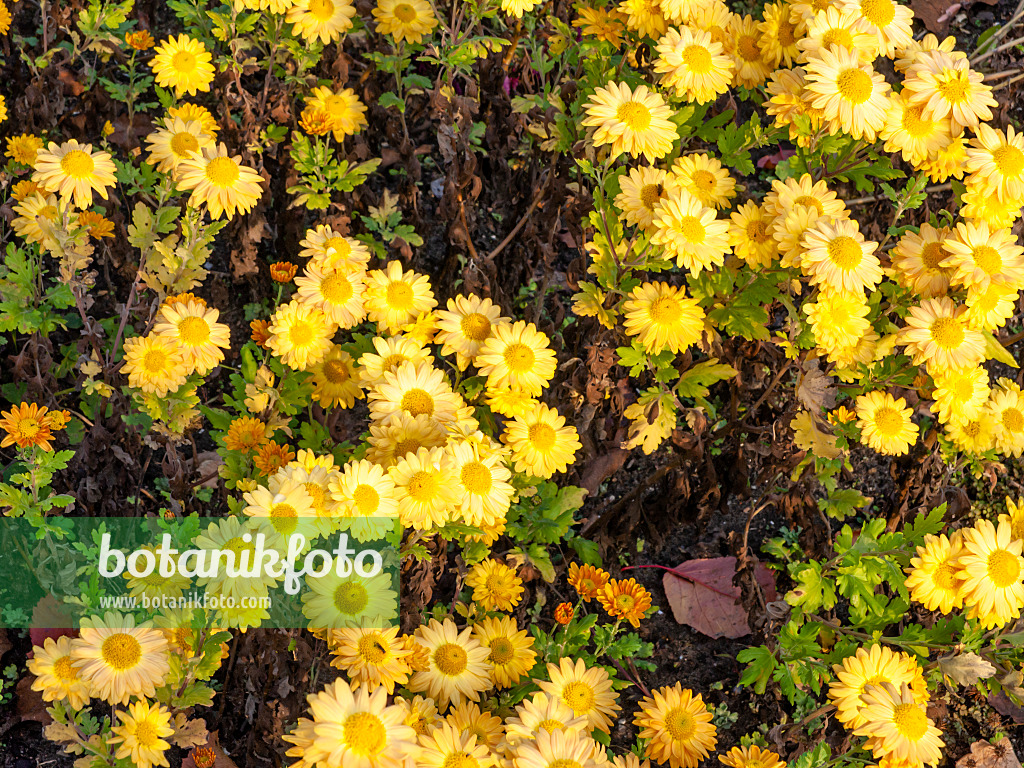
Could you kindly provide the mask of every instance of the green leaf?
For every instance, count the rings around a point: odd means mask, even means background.
[[[680,375],[675,389],[678,396],[692,398],[706,398],[709,394],[709,387],[718,382],[735,376],[739,373],[735,368],[727,364],[719,363],[717,358],[710,358],[691,367]]]
[[[829,494],[828,498],[817,501],[818,508],[833,518],[841,520],[853,514],[867,504],[869,500],[855,489],[841,489]]]
[[[764,646],[741,650],[737,655],[737,660],[747,665],[740,678],[740,684],[746,686],[752,686],[757,694],[763,694],[778,664],[774,653]]]

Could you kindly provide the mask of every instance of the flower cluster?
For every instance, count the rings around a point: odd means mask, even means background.
[[[53,432],[64,430],[72,416],[68,410],[50,410],[45,406],[23,402],[0,415],[0,429],[5,433],[0,443],[0,448],[15,445],[20,449],[38,447],[45,451],[52,451]]]

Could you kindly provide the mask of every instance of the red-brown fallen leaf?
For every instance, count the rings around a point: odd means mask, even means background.
[[[973,4],[970,0],[910,0],[910,5],[916,16],[921,19],[926,29],[939,35],[945,35],[949,29],[950,23],[960,10]],[[980,0],[988,5],[996,5],[998,0]]]
[[[726,637],[734,639],[750,634],[746,611],[738,602],[741,592],[732,582],[736,572],[736,557],[721,557],[686,561],[664,575],[663,585],[676,622],[685,624],[712,638]],[[773,574],[759,562],[754,572],[768,602],[777,599]]]
[[[47,710],[47,704],[43,701],[41,692],[33,690],[32,685],[36,676],[27,673],[18,683],[15,690],[15,710],[21,721],[33,721],[46,725],[54,721]]]

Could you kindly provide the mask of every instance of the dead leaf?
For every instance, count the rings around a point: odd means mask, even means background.
[[[32,689],[32,684],[35,679],[34,675],[26,674],[18,683],[15,690],[16,703],[15,710],[22,721],[32,721],[47,725],[54,721],[47,709],[47,705],[42,698],[41,692]]]
[[[980,740],[971,744],[971,753],[962,757],[956,762],[956,768],[1005,768],[1021,768],[1021,765],[1008,738],[1004,736],[1001,740],[994,745],[987,741]]]
[[[996,673],[995,666],[974,652],[969,652],[937,659],[937,663],[942,673],[960,685],[967,686],[973,685],[981,680],[987,679]]]
[[[741,592],[739,587],[733,585],[737,562],[735,557],[687,560],[664,575],[663,585],[676,622],[685,624],[712,638],[727,637],[733,639],[745,636],[751,632],[747,619],[747,612],[739,603]],[[755,566],[755,576],[765,593],[765,599],[770,602],[777,597],[773,575],[762,563]]]
[[[830,409],[836,405],[837,388],[832,378],[824,374],[820,369],[817,361],[813,360],[804,364],[804,372],[797,386],[797,396],[801,403],[808,409],[814,413],[819,413],[823,408]]]
[[[826,459],[838,458],[844,452],[837,446],[836,438],[820,429],[811,412],[807,411],[801,411],[790,421],[790,428],[794,430],[794,441],[799,449],[810,452],[816,456]]]
[[[207,730],[205,722],[201,718],[189,719],[187,715],[179,712],[175,715],[173,724],[174,732],[168,739],[171,743],[184,748],[208,744],[210,734]]]

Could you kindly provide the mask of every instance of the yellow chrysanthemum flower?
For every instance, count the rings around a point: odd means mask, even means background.
[[[608,765],[604,749],[596,741],[585,734],[560,730],[549,731],[542,728],[532,740],[521,741],[513,754],[511,762],[512,768],[599,768],[603,765]]]
[[[577,714],[558,697],[542,692],[536,692],[531,698],[523,700],[515,709],[516,714],[505,719],[505,736],[509,747],[516,748],[522,742],[534,740],[541,731],[551,732],[560,731],[570,734],[586,735],[589,731],[587,718]]]
[[[953,423],[945,425],[946,429],[946,435],[956,448],[967,453],[982,454],[994,448],[995,444],[997,425],[992,415],[987,411],[982,411],[976,418],[963,423]]]
[[[885,646],[874,644],[868,649],[861,647],[832,668],[836,678],[829,686],[828,697],[836,705],[836,719],[850,730],[857,728],[865,723],[864,710],[866,706],[865,693],[869,687],[889,683],[897,686],[910,685],[915,679],[918,673],[917,665],[905,655],[893,651]]]
[[[412,671],[408,663],[412,652],[398,637],[398,627],[385,628],[346,628],[330,631],[329,636],[332,654],[331,665],[345,671],[354,688],[362,687],[371,692],[382,686],[389,695],[393,694],[396,686],[406,684]]]
[[[999,516],[998,521],[1001,524],[1005,523],[1010,526],[1012,540],[1024,540],[1024,496],[1020,497],[1015,503],[1008,495],[1005,500],[1007,508],[1007,513]]]
[[[653,216],[655,231],[650,242],[664,247],[666,256],[675,259],[679,267],[688,270],[695,278],[702,271],[722,266],[726,254],[730,251],[729,238],[729,221],[717,219],[715,209],[704,205],[696,198],[682,188],[673,188],[656,206]]]
[[[830,359],[842,351],[855,345],[871,331],[871,325],[867,318],[870,309],[861,293],[837,292],[821,292],[815,302],[805,302],[803,308],[811,325],[816,345],[830,355]]]
[[[634,627],[639,627],[639,623],[651,605],[651,597],[648,591],[633,579],[623,580],[611,579],[597,595],[597,599],[608,614],[617,620],[622,619],[627,621]]]
[[[452,513],[459,503],[460,498],[451,461],[441,448],[420,448],[417,452],[408,454],[388,470],[395,487],[394,495],[398,503],[398,512],[402,525],[419,530],[430,530],[435,527],[441,527],[452,518]]]
[[[162,685],[169,671],[167,642],[163,633],[147,624],[136,625],[133,617],[107,611],[102,617],[86,617],[82,619],[79,637],[72,641],[71,660],[78,667],[81,678],[92,687],[94,696],[111,704],[127,704],[131,696],[154,696],[156,687]]]
[[[340,39],[343,34],[353,27],[352,19],[356,13],[354,5],[347,0],[294,0],[293,4],[287,11],[285,20],[293,25],[292,31],[294,35],[299,36],[310,44],[318,40],[325,45]]]
[[[944,245],[950,256],[942,263],[943,267],[953,270],[952,283],[970,288],[986,289],[992,284],[1015,290],[1024,282],[1024,247],[1017,245],[1015,236],[1009,229],[991,229],[986,222],[959,222],[954,232]]]
[[[464,768],[487,768],[493,759],[486,743],[478,739],[476,735],[461,730],[446,720],[428,734],[420,738],[421,752],[416,764],[425,768],[450,768],[454,765]]]
[[[501,315],[501,309],[489,299],[470,294],[467,296],[459,295],[448,301],[446,310],[436,310],[438,331],[434,342],[442,344],[441,355],[449,355],[455,351],[459,370],[464,370],[474,361],[486,342],[492,335],[495,327],[508,325],[511,320]]]
[[[999,380],[999,385],[992,390],[986,410],[991,416],[995,424],[995,443],[998,450],[1005,455],[1021,456],[1024,451],[1024,397],[1021,393],[1020,387],[1010,380],[1004,378]]]
[[[504,738],[504,729],[502,719],[481,708],[476,702],[464,701],[458,705],[452,707],[445,719],[457,732],[469,734],[476,737],[478,743],[483,744],[490,750],[499,750]]]
[[[312,98],[306,100],[308,105],[327,113],[335,140],[340,141],[346,136],[358,134],[368,124],[365,116],[367,108],[350,87],[335,91],[325,86],[319,86],[313,90]],[[364,245],[348,237],[349,244],[356,248],[358,253],[365,253],[368,260],[369,254]],[[339,242],[331,243],[340,251],[344,251],[344,245]],[[322,230],[332,231],[330,227],[321,225],[315,228],[318,232]],[[340,258],[349,258],[348,252],[342,252]],[[341,237],[335,234],[331,237]]]
[[[360,323],[366,316],[364,305],[365,285],[364,281],[365,273],[360,271],[325,267],[311,261],[304,270],[303,275],[295,279],[298,300],[323,312],[329,321],[343,329],[349,329]]]
[[[862,712],[865,722],[853,732],[857,735],[868,736],[867,748],[872,750],[876,758],[887,756],[908,761],[912,764],[935,765],[941,759],[943,743],[940,731],[927,716],[924,705],[915,701],[913,693],[905,683],[900,689],[889,683],[868,686],[864,696],[865,706]]]
[[[211,216],[216,219],[225,213],[228,219],[233,218],[236,212],[246,213],[253,208],[262,195],[261,183],[264,179],[255,170],[241,163],[241,156],[230,156],[226,146],[222,143],[214,147],[205,147],[200,151],[196,151],[178,164],[177,188],[182,191],[191,190],[189,205],[195,207],[206,203]]]
[[[995,331],[1003,327],[1010,318],[1014,316],[1019,296],[1018,292],[997,284],[990,284],[987,289],[981,290],[973,286],[969,288],[966,300],[967,311],[965,315],[965,319],[969,327],[978,330]]]
[[[532,396],[539,395],[548,385],[555,372],[557,361],[554,351],[549,348],[549,339],[545,334],[537,330],[533,323],[518,321],[512,325],[507,324],[494,327],[492,333],[484,342],[475,361],[480,374],[487,377],[487,385],[492,388],[504,388],[527,393]]]
[[[377,33],[391,35],[397,43],[405,40],[414,44],[421,43],[424,36],[429,34],[438,24],[430,4],[424,0],[379,0],[372,13],[377,22]]]
[[[303,484],[288,479],[275,484],[275,491],[262,485],[242,495],[246,505],[242,512],[253,519],[253,531],[261,533],[266,537],[268,547],[276,547],[286,552],[288,545],[288,537],[295,533],[300,533],[310,540],[329,530],[329,526],[323,526],[313,506],[313,498]],[[235,588],[246,589],[249,585],[231,583],[225,585],[224,592],[234,593]]]
[[[734,64],[734,82],[738,85],[750,89],[756,88],[764,83],[772,71],[762,53],[760,45],[760,30],[757,21],[749,14],[743,17],[733,14],[730,26],[732,36],[730,48]]]
[[[926,535],[923,546],[917,546],[917,556],[911,559],[907,573],[906,586],[910,593],[911,599],[922,604],[928,611],[940,610],[944,615],[963,607],[962,580],[959,571],[960,546],[954,546],[943,533],[938,536]]]
[[[960,216],[966,220],[977,221],[983,221],[989,225],[990,229],[1010,229],[1020,217],[1022,212],[1022,203],[1018,200],[1000,200],[998,196],[990,195],[973,187],[966,189],[961,198]]]
[[[519,630],[514,618],[507,616],[486,618],[474,625],[473,629],[474,637],[489,651],[488,660],[492,666],[491,674],[495,685],[498,689],[509,688],[519,683],[521,679],[529,675],[534,666],[537,656],[534,646],[534,638],[525,630]]]
[[[169,118],[179,118],[185,121],[197,121],[201,124],[203,132],[216,139],[219,129],[218,123],[210,111],[206,108],[199,105],[188,103],[182,103],[176,106],[169,107],[167,113]]]
[[[894,64],[895,69],[903,75],[907,75],[914,65],[928,57],[933,52],[940,51],[948,54],[954,58],[966,58],[966,54],[955,50],[956,38],[949,36],[940,41],[936,35],[928,33],[920,40],[911,40],[903,46],[898,47]]]
[[[426,415],[443,424],[456,422],[459,417],[460,401],[451,389],[442,372],[427,363],[404,362],[393,372],[384,373],[384,381],[368,394],[371,416],[376,421],[386,420],[399,411],[414,417]]]
[[[791,67],[800,53],[796,42],[805,35],[806,24],[802,18],[793,19],[789,2],[777,2],[764,5],[763,20],[757,24],[760,34],[759,43],[765,63],[773,69],[782,64],[786,67]]]
[[[988,373],[984,368],[977,366],[963,369],[949,369],[937,371],[935,375],[935,388],[932,395],[935,401],[931,410],[937,414],[941,423],[964,422],[977,418],[989,398],[990,392]]]
[[[480,694],[492,688],[491,670],[492,665],[488,660],[489,650],[472,636],[472,627],[467,627],[460,632],[453,621],[447,619],[442,623],[432,618],[429,623],[418,627],[415,633],[416,641],[425,647],[430,655],[428,669],[415,672],[409,682],[409,689],[414,692],[426,692],[443,710],[450,704],[459,705],[463,700],[479,701]]]
[[[884,455],[905,455],[916,441],[918,436],[919,427],[910,420],[913,409],[907,407],[904,398],[895,399],[889,394],[878,390],[856,397],[857,424],[861,431],[861,441],[874,450]]]
[[[905,48],[913,40],[912,27],[913,13],[912,9],[893,0],[840,0],[839,5],[840,10],[850,10],[865,20],[875,35],[879,54],[891,58],[898,48]]]
[[[932,119],[950,118],[953,133],[959,134],[965,128],[975,128],[979,123],[992,120],[993,114],[991,108],[997,106],[991,87],[983,83],[983,74],[972,70],[966,58],[955,58],[943,52],[936,52],[912,66],[902,85],[911,103],[923,105],[925,115]],[[872,0],[880,2],[893,0]]]
[[[193,120],[184,120],[179,117],[168,117],[157,124],[157,130],[147,137],[148,162],[164,173],[173,173],[182,161],[189,158],[193,151],[201,151],[206,148],[214,146],[214,136],[204,132],[201,122]]]
[[[985,353],[985,340],[981,333],[968,327],[965,319],[966,307],[956,305],[948,296],[935,299],[925,299],[920,305],[911,307],[905,320],[906,324],[898,333],[898,343],[905,345],[907,354],[913,357],[914,364],[928,363],[929,370],[943,371],[968,368],[983,362]]]
[[[77,711],[83,709],[88,703],[91,696],[91,687],[81,676],[79,666],[71,657],[73,645],[72,639],[66,636],[55,638],[46,637],[42,646],[34,646],[32,658],[27,661],[28,670],[37,678],[32,683],[32,690],[41,692],[43,702],[65,701],[73,709]]]
[[[605,87],[599,87],[584,106],[586,116],[582,122],[583,126],[596,128],[593,137],[593,144],[598,147],[610,145],[613,157],[627,152],[634,158],[642,154],[650,163],[669,154],[677,137],[676,127],[670,120],[672,112],[659,94],[640,84],[634,92],[626,83],[609,82]]]
[[[353,407],[356,400],[364,398],[364,394],[358,383],[358,376],[351,356],[336,343],[321,360],[307,368],[313,376],[314,391],[310,397],[325,409],[334,407],[347,408]]]
[[[476,442],[469,440],[451,440],[445,449],[450,458],[460,494],[459,511],[467,524],[477,526],[494,524],[498,519],[504,519],[509,509],[514,490],[509,483],[511,474],[503,463],[501,454],[496,452],[489,454],[482,450]]]
[[[664,198],[668,188],[674,184],[674,178],[664,171],[653,167],[638,167],[629,170],[628,174],[619,177],[620,192],[615,199],[615,204],[628,224],[635,224],[646,231],[651,231],[653,221],[653,212],[659,201]]]
[[[651,697],[644,697],[639,704],[640,710],[634,717],[634,723],[640,729],[639,738],[649,739],[643,755],[662,764],[667,764],[673,768],[695,768],[717,745],[717,729],[711,721],[712,716],[701,696],[683,688],[679,682],[672,687],[666,686],[653,691]]]
[[[385,469],[366,460],[352,460],[343,467],[340,474],[331,479],[328,486],[332,502],[334,502],[333,513],[339,517],[337,529],[350,531],[355,538],[362,542],[382,535],[382,526],[398,515],[398,502],[393,481]]]
[[[772,226],[774,219],[764,206],[748,200],[730,214],[731,222],[728,235],[730,244],[734,253],[741,258],[753,269],[770,267],[779,254],[777,241],[772,237]]]
[[[557,665],[550,662],[547,666],[547,681],[534,680],[541,691],[562,701],[578,716],[586,717],[589,730],[597,728],[609,734],[612,724],[612,718],[621,708],[617,702],[618,696],[613,690],[608,674],[602,667],[588,668],[582,659],[574,660],[562,657]]]
[[[137,337],[124,340],[124,355],[125,361],[123,372],[129,376],[129,385],[162,398],[166,393],[175,391],[185,382],[190,368],[181,345],[169,337],[151,334],[145,337]]]
[[[879,137],[885,141],[884,149],[888,152],[900,152],[904,160],[918,167],[925,163],[929,157],[938,153],[952,142],[951,127],[948,118],[932,119],[924,117],[924,106],[909,101],[902,93],[891,93],[889,97],[889,102],[884,125],[879,132]]]
[[[195,301],[188,301],[184,303],[165,304],[161,307],[157,322],[153,329],[154,333],[172,340],[179,346],[189,370],[205,376],[224,359],[223,349],[230,349],[230,329],[226,324],[218,322],[219,310],[207,307],[203,304]]]
[[[171,723],[171,712],[161,704],[152,704],[145,700],[132,702],[126,711],[117,711],[119,723],[111,728],[112,734],[107,743],[118,746],[114,754],[117,759],[130,758],[132,764],[138,768],[151,768],[155,766],[170,766],[165,754],[170,748],[170,743],[165,739],[176,732]]]
[[[200,92],[208,92],[215,75],[211,54],[202,42],[182,33],[177,37],[171,36],[160,44],[154,51],[155,55],[151,62],[151,67],[158,85],[165,88],[172,88],[178,97],[187,94],[193,96]]]
[[[566,424],[564,418],[555,410],[539,402],[533,412],[525,416],[518,416],[506,424],[502,439],[511,449],[516,471],[547,479],[556,473],[564,472],[574,460],[576,452],[582,447],[575,427]]]
[[[676,288],[665,283],[648,283],[635,287],[622,308],[625,319],[625,332],[631,336],[636,336],[647,351],[656,354],[667,348],[674,353],[684,351],[699,340],[703,331],[705,315],[696,300],[688,297],[684,288]]]
[[[719,756],[719,762],[731,768],[786,768],[786,762],[782,761],[779,754],[762,748],[756,745],[734,747],[724,756]]]
[[[679,158],[672,166],[671,173],[674,178],[674,186],[682,187],[705,206],[722,209],[731,207],[731,201],[736,195],[736,183],[718,159],[705,154],[691,154]]]
[[[81,144],[74,138],[59,145],[51,141],[45,150],[40,150],[35,157],[32,180],[65,200],[72,199],[77,207],[85,209],[92,205],[94,190],[104,200],[108,199],[107,188],[115,185],[115,167],[109,153],[104,151],[93,151],[92,144]]]
[[[985,194],[992,193],[1002,201],[1013,201],[1018,208],[1024,198],[1024,134],[1015,131],[1011,124],[1003,133],[983,123],[975,127],[976,137],[971,139],[967,151],[966,169],[970,174],[966,180],[967,185]]]
[[[433,357],[417,340],[404,336],[395,336],[385,339],[375,335],[372,341],[376,353],[366,353],[359,358],[360,384],[369,391],[384,383],[384,375],[389,372],[395,372],[404,362],[411,362],[417,365],[424,364],[433,364]]]
[[[921,225],[919,232],[909,231],[902,236],[890,253],[892,264],[897,271],[896,276],[900,283],[924,299],[939,297],[945,295],[949,288],[951,271],[941,265],[949,255],[944,245],[952,232],[947,228],[935,228],[926,222]]]
[[[659,57],[654,63],[654,71],[661,75],[660,82],[663,87],[674,89],[678,97],[701,104],[714,101],[718,95],[727,91],[732,81],[734,64],[721,43],[714,41],[709,33],[684,26],[679,28],[672,27],[659,39],[656,49]]]
[[[617,10],[608,10],[601,8],[577,7],[578,16],[571,25],[580,29],[582,35],[593,37],[609,43],[617,50],[622,44],[622,37],[625,31],[625,24],[626,16]]]
[[[522,583],[514,569],[496,560],[488,558],[473,566],[466,578],[465,584],[473,590],[472,600],[488,611],[511,611],[520,601],[523,590]]]
[[[800,242],[804,250],[799,266],[810,278],[811,285],[820,285],[827,291],[859,292],[865,289],[871,290],[882,280],[882,273],[879,260],[875,254],[878,244],[872,241],[865,241],[855,220],[839,220],[822,217],[815,221],[814,226],[805,233]]]
[[[887,96],[890,89],[883,76],[873,70],[871,66],[862,63],[858,55],[840,47],[834,47],[820,50],[820,56],[810,60],[806,67],[807,91],[813,95],[811,102],[814,108],[821,109],[825,119],[832,121],[833,127],[847,133],[854,138],[872,141],[885,125],[889,102]],[[890,0],[874,0],[878,2],[890,2]]]
[[[821,51],[835,47],[843,48],[852,53],[856,54],[862,63],[871,64],[878,55],[877,37],[868,22],[858,13],[850,9],[841,10],[835,7],[829,7],[806,20],[806,37],[797,41],[797,46],[800,51],[798,61],[805,64],[813,58],[819,56]]]
[[[268,348],[287,365],[295,370],[303,370],[323,359],[332,347],[331,339],[335,331],[335,327],[320,310],[294,300],[286,304],[280,305],[271,318],[269,328],[271,334],[266,343]]]
[[[432,311],[437,304],[428,277],[411,270],[404,272],[399,261],[390,261],[384,270],[372,270],[367,273],[367,283],[365,302],[369,321],[377,323],[378,329],[393,334],[399,332],[402,327],[412,322],[420,315]]]
[[[682,2],[688,2],[692,0],[623,0],[615,8],[625,16],[626,25],[629,30],[637,32],[642,36],[657,38],[664,34],[669,25],[666,17],[672,4]]]

